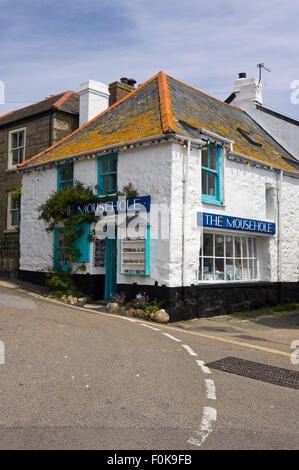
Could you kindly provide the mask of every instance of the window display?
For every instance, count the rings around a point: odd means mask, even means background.
[[[255,237],[236,235],[232,235],[221,233],[207,233],[203,232],[199,263],[199,280],[233,281],[246,280],[255,280],[258,278],[257,259],[257,241]]]

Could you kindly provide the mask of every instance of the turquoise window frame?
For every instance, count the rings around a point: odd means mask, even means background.
[[[89,241],[90,225],[88,222],[84,222],[79,226],[77,230],[82,229],[82,233],[78,239],[73,244],[74,248],[80,250],[80,255],[73,262],[90,262],[90,243]],[[68,271],[71,266],[69,262],[64,264],[59,264],[59,251],[64,249],[64,247],[58,247],[58,233],[62,233],[67,229],[63,227],[64,228],[56,228],[54,231],[54,243],[53,266],[54,269],[60,269],[63,271]]]
[[[221,184],[221,147],[216,146],[216,170],[202,166],[201,173],[202,171],[202,179],[205,171],[207,182],[207,189],[208,187],[208,175],[212,173],[215,177],[215,195],[209,195],[203,193],[203,186],[202,189],[202,201],[205,202],[220,204],[222,203]],[[211,144],[207,146],[208,152],[208,163],[210,166],[210,149],[215,146]]]
[[[116,152],[111,154],[107,155],[100,156],[98,159],[98,179],[97,183],[98,187],[97,193],[99,196],[103,195],[112,194],[116,194],[118,189],[118,155]],[[109,189],[107,190],[102,190],[103,186],[102,181],[104,177],[104,176],[108,176],[109,178]],[[110,171],[110,161],[114,158],[116,158],[116,170]],[[108,171],[103,172],[102,170],[103,164],[103,160],[105,159],[109,160],[108,161]],[[112,175],[116,175],[116,186],[115,188],[111,187],[111,178],[110,178]]]
[[[64,265],[59,264],[59,250],[63,250],[63,246],[62,248],[58,247],[58,233],[62,233],[67,229],[63,228],[56,228],[54,231],[54,244],[53,263],[53,269],[59,269],[63,271],[68,271],[70,268],[70,263],[62,264]]]
[[[62,185],[66,185],[70,186],[66,189],[68,189],[73,186],[74,167],[73,162],[70,162],[63,165],[59,165],[57,168],[57,191],[61,190],[62,189]],[[70,179],[63,180],[61,177],[61,170],[67,166],[72,166],[72,178]]]

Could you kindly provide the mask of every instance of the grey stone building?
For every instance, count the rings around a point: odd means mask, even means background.
[[[48,97],[41,101],[25,107],[0,116],[0,275],[13,276],[18,271],[19,253],[19,212],[16,200],[12,198],[12,192],[21,185],[21,176],[17,170],[17,164],[29,159],[40,152],[50,147],[78,128],[79,120],[79,98],[77,93],[73,91],[67,91],[62,93]]]

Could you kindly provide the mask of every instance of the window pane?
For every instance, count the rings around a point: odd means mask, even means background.
[[[11,139],[11,147],[14,148],[18,147],[18,135],[19,134],[16,133],[12,134]]]
[[[9,199],[11,199],[10,206],[12,210],[15,209],[17,209],[17,199],[16,199],[12,197]]]
[[[57,241],[58,247],[63,247],[64,245],[64,237],[63,232],[57,232]]]
[[[19,162],[19,151],[17,150],[13,150],[12,153],[12,163],[13,165],[17,165]]]
[[[116,189],[116,180],[117,178],[115,174],[114,174],[110,176],[110,189],[111,191],[115,191]]]
[[[110,165],[109,163],[109,171],[112,172],[116,171],[117,169],[117,160],[115,156],[113,159],[112,157],[109,161]]]
[[[70,180],[72,179],[73,171],[73,165],[71,164],[67,165],[66,165],[60,168],[60,180],[62,181],[66,180]]]
[[[207,194],[207,172],[203,170],[202,173],[202,194]]]
[[[209,234],[205,233],[203,235],[203,252],[204,256],[213,256],[213,234]]]
[[[247,259],[248,254],[247,253],[247,239],[246,237],[242,237],[242,255],[243,259],[245,256]]]
[[[104,191],[108,191],[109,189],[109,179],[110,181],[109,175],[106,175],[102,177],[102,190]]]
[[[214,146],[210,146],[210,169],[215,170],[217,170],[217,159],[216,148]]]
[[[208,150],[202,150],[202,166],[207,168],[209,167],[208,158]]]
[[[222,258],[217,259],[216,257],[215,262],[215,279],[218,280],[224,280],[224,259]]]
[[[11,213],[11,226],[17,226],[18,224],[18,211],[16,210],[12,210]]]
[[[199,268],[198,279],[201,280],[202,280],[202,258],[200,258],[199,261]]]
[[[203,261],[203,279],[206,280],[213,280],[214,278],[213,259],[214,258],[204,258]]]
[[[233,257],[233,237],[231,236],[226,236],[226,257]]]
[[[225,279],[228,280],[234,280],[234,264],[233,259],[227,259],[226,262],[226,270]]]
[[[236,259],[235,262],[235,280],[242,280],[242,268],[241,259]]]
[[[215,256],[223,257],[224,255],[224,237],[223,235],[219,235],[215,234]]]
[[[242,264],[243,262],[243,280],[248,280],[249,278],[249,272],[248,263],[247,259],[243,259]]]
[[[108,173],[109,169],[108,171],[108,162],[109,160],[105,158],[106,159],[102,159],[101,162],[101,173]]]
[[[24,160],[24,148],[20,148],[18,152],[19,152],[19,158],[18,156],[19,163],[22,163]]]
[[[241,248],[240,237],[235,237],[235,257],[241,257]]]
[[[254,279],[254,274],[253,267],[254,267],[253,265],[254,261],[250,259],[249,261],[248,259],[249,273],[249,279]]]
[[[255,259],[253,262],[253,269],[254,275],[254,279],[257,279],[258,277],[257,266],[257,262]]]
[[[21,147],[24,145],[24,131],[22,131],[18,133],[18,146]]]
[[[209,173],[208,176],[208,194],[211,196],[215,196],[215,175],[211,173]]]
[[[254,238],[252,239],[253,247],[253,257],[257,257],[257,252],[256,239]]]
[[[253,256],[252,247],[252,238],[248,238],[248,256],[251,258]]]

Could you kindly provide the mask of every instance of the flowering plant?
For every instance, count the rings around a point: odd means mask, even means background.
[[[112,301],[112,302],[116,303],[120,306],[124,305],[126,300],[126,296],[124,292],[120,292],[122,293],[116,294],[110,293],[110,297]]]
[[[135,308],[145,310],[149,303],[150,298],[149,297],[146,293],[141,293],[137,294],[134,300],[134,304]]]

